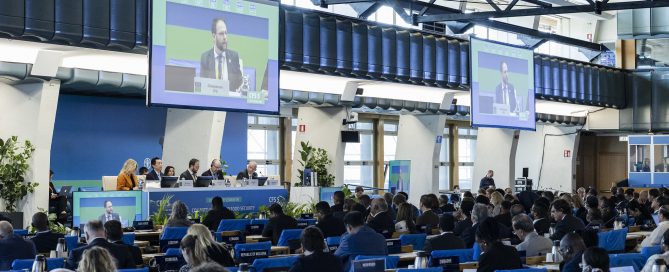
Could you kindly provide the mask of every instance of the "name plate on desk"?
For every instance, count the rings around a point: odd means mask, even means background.
[[[213,181],[213,186],[216,187],[225,187],[225,180],[213,180],[212,183]]]
[[[369,259],[367,260],[359,260],[353,261],[353,272],[384,272],[385,270],[385,259]]]
[[[179,186],[181,187],[188,188],[192,188],[194,187],[193,182],[192,180],[180,180],[181,185]]]

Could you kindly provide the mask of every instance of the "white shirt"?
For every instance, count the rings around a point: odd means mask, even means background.
[[[226,56],[225,51],[218,53],[216,48],[214,48],[214,57],[215,63],[214,61],[215,75],[216,79],[227,80],[228,80],[227,65],[227,60]],[[222,72],[221,74],[222,78],[218,78],[218,59],[219,55],[222,55],[221,64]]]
[[[398,232],[408,232],[409,230],[408,228],[405,220],[403,220],[401,221],[396,223],[395,226],[395,231]]]
[[[660,245],[662,241],[664,233],[668,230],[669,230],[669,221],[664,221],[659,223],[655,229],[651,232],[650,236],[646,237],[641,243],[641,247],[645,247],[657,245]]]

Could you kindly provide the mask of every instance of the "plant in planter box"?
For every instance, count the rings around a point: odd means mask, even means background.
[[[302,169],[298,169],[298,173],[299,182],[295,186],[300,186],[303,179],[304,169],[310,169],[317,173],[317,184],[313,184],[316,186],[325,187],[330,187],[334,184],[335,176],[328,172],[327,167],[333,162],[328,156],[327,151],[321,148],[316,148],[312,146],[307,142],[301,142],[301,150],[299,150],[300,156],[299,162],[302,166]]]
[[[33,193],[38,183],[33,183],[25,180],[25,177],[30,167],[29,161],[35,149],[33,145],[27,140],[21,144],[18,140],[18,136],[13,136],[5,140],[0,139],[0,198],[4,201],[6,212],[15,212],[17,208],[18,202],[22,200],[28,193]]]
[[[166,210],[169,205],[170,205],[170,200],[175,196],[173,195],[166,195],[156,204],[158,205],[158,209],[151,215],[150,216],[150,220],[153,221],[154,226],[161,225],[165,225],[169,217],[169,215]]]

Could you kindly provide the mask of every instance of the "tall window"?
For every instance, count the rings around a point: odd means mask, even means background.
[[[396,150],[398,138],[398,122],[388,121],[384,121],[384,171],[385,175],[384,180],[384,188],[389,188],[388,181],[389,176],[388,172],[389,160],[395,160]]]
[[[257,172],[261,173],[264,175],[279,175],[280,160],[279,149],[280,144],[279,139],[279,118],[259,115],[248,115],[247,150],[247,157],[249,161],[255,161],[258,165]]]
[[[476,154],[476,144],[477,130],[472,128],[458,128],[458,159],[459,163],[458,167],[459,179],[459,184],[461,189],[471,189],[472,187],[474,162]]]
[[[382,6],[374,13],[367,17],[367,20],[381,23],[390,25],[394,25],[406,28],[420,29],[420,26],[414,26],[410,23],[405,22],[400,16],[399,14],[394,11],[392,7],[388,6]]]
[[[373,180],[373,156],[374,152],[373,133],[373,123],[370,121],[361,121],[356,124],[356,129],[360,134],[360,143],[346,143],[344,158],[344,183],[349,184],[355,184],[372,187],[374,183]]]
[[[449,128],[445,126],[443,133],[440,149],[439,162],[439,190],[450,190],[449,161],[450,161],[449,157],[450,153],[449,144],[450,140],[449,139]]]

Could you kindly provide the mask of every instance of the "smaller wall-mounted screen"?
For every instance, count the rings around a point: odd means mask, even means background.
[[[535,130],[535,111],[533,50],[511,46],[478,39],[471,38],[471,107],[472,127],[497,127],[530,130]]]
[[[100,220],[104,223],[110,220],[116,220],[121,222],[124,228],[131,226],[135,220],[143,220],[141,211],[142,207],[142,200],[141,191],[100,191],[98,192],[73,192],[73,200],[72,204],[73,216],[73,226],[78,226],[92,220]]]

